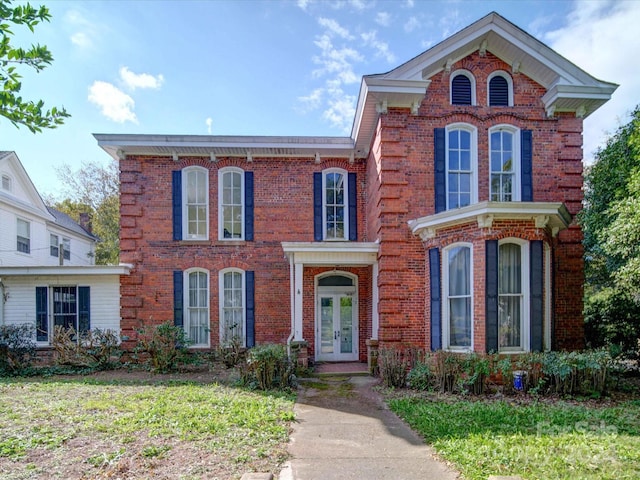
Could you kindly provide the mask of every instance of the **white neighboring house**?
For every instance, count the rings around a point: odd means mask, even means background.
[[[81,330],[100,328],[120,332],[120,276],[129,274],[131,267],[127,265],[109,266],[94,264],[95,246],[98,238],[91,234],[90,228],[76,223],[68,215],[46,206],[15,153],[0,150],[0,325],[29,323],[35,326],[37,347],[48,347],[51,343],[54,326],[61,325]]]

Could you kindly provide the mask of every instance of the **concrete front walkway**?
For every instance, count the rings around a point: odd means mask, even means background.
[[[391,479],[452,480],[458,478],[458,474],[434,458],[432,449],[423,442],[409,427],[387,408],[380,396],[371,388],[378,382],[370,376],[337,377],[303,380],[295,408],[296,420],[288,449],[292,457],[280,473],[279,480],[300,480]]]

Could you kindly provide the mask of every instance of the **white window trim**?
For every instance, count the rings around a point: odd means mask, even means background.
[[[349,241],[349,197],[348,174],[346,170],[338,168],[330,168],[322,171],[322,214],[323,236],[324,241],[332,242],[335,241]],[[343,188],[344,192],[343,196],[344,200],[344,237],[340,238],[328,238],[327,235],[326,200],[326,176],[331,173],[338,173],[343,175]]]
[[[492,72],[487,79],[487,95],[486,102],[487,106],[490,106],[490,82],[492,78],[498,76],[503,77],[507,81],[508,87],[508,106],[512,107],[514,104],[513,83],[513,79],[507,72],[500,70]]]
[[[489,198],[490,200],[492,195],[491,186],[491,176],[493,172],[491,168],[491,134],[497,131],[507,131],[513,134],[513,157],[514,169],[513,174],[514,176],[512,185],[513,189],[512,194],[512,201],[521,201],[521,133],[520,129],[512,125],[506,124],[500,124],[491,127],[488,131],[489,171]]]
[[[442,264],[442,321],[442,345],[444,350],[462,352],[472,352],[474,348],[474,299],[475,295],[474,288],[474,274],[473,243],[459,242],[446,246],[442,252],[443,259]],[[471,341],[469,347],[450,347],[450,340],[449,315],[449,251],[459,247],[465,247],[470,249],[470,260],[471,320]]]
[[[450,74],[449,89],[449,103],[453,106],[452,91],[452,85],[453,79],[459,75],[462,75],[466,77],[470,80],[471,88],[471,105],[473,106],[477,105],[476,90],[476,81],[474,75],[470,71],[463,69],[458,69]]]
[[[207,328],[209,332],[211,331],[211,316],[210,305],[211,303],[210,298],[211,294],[210,285],[210,273],[208,270],[200,268],[191,268],[184,271],[183,276],[183,318],[184,330],[188,339],[188,333],[190,329],[188,311],[189,313],[189,275],[192,273],[205,273],[207,280],[207,310],[208,324]],[[207,336],[207,342],[198,344],[193,343],[189,344],[189,348],[206,348],[210,347],[210,333]]]
[[[16,228],[16,233],[15,237],[16,245],[16,253],[22,255],[28,255],[28,256],[32,255],[33,248],[31,240],[31,221],[18,217],[15,222]],[[19,234],[18,229],[18,222],[21,221],[27,224],[28,233],[28,237],[23,237],[29,239],[29,252],[23,252],[19,250],[18,251],[17,242]]]
[[[182,239],[189,241],[200,241],[209,239],[209,170],[203,167],[197,166],[190,166],[182,169],[182,233]],[[195,171],[204,174],[205,180],[206,215],[205,228],[206,231],[204,235],[189,237],[188,230],[188,224],[189,220],[188,215],[188,189],[187,174],[192,171]]]
[[[246,209],[245,200],[245,171],[238,167],[224,167],[218,171],[218,239],[221,241],[245,241],[245,207]],[[223,178],[226,173],[238,173],[241,177],[241,195],[242,209],[241,232],[241,237],[224,238],[224,233],[223,200]]]
[[[449,210],[452,208],[449,204],[449,132],[453,130],[463,130],[468,131],[471,135],[471,194],[470,205],[478,203],[478,153],[477,128],[471,124],[463,123],[455,123],[446,126],[445,139],[445,176],[446,209]]]
[[[6,191],[11,192],[13,191],[13,179],[9,174],[3,173],[2,174],[0,180],[0,188],[1,188]],[[7,184],[6,189],[5,186],[5,179]]]
[[[521,248],[521,275],[522,299],[521,338],[521,347],[503,348],[498,347],[499,353],[520,353],[530,351],[530,266],[529,243],[528,241],[516,238],[506,238],[498,241],[498,246],[505,244],[518,244]]]
[[[242,330],[243,334],[241,339],[242,341],[242,347],[246,347],[246,339],[247,335],[246,328],[246,273],[244,270],[236,268],[225,268],[227,269],[220,270],[218,275],[219,285],[219,344],[223,346],[224,330],[224,325],[223,321],[224,317],[224,275],[227,273],[234,273],[232,272],[240,273],[242,277],[242,286],[243,316],[242,314],[243,321]]]

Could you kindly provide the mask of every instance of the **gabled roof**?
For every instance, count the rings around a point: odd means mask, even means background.
[[[60,227],[75,233],[93,240],[97,240],[96,236],[88,232],[67,214],[51,207],[47,207],[48,211],[55,217],[55,224]]]
[[[250,162],[253,156],[303,157],[366,158],[379,115],[390,107],[411,108],[415,114],[426,94],[433,76],[476,51],[488,51],[511,66],[513,72],[524,74],[547,89],[547,93],[542,99],[548,115],[552,116],[556,112],[575,112],[576,116],[586,117],[608,100],[618,85],[596,79],[520,28],[493,12],[412,59],[387,73],[363,76],[351,136],[347,137],[287,137],[156,135],[94,134],[100,146],[116,160],[123,155],[150,155],[173,156],[175,160],[182,156],[209,156],[213,162],[219,156],[246,157]]]
[[[368,148],[368,143],[380,111],[390,107],[417,107],[425,96],[432,77],[476,51],[488,51],[512,67],[512,71],[525,75],[546,88],[547,92],[542,99],[548,115],[552,116],[556,112],[572,112],[583,118],[592,113],[611,98],[618,85],[596,79],[534,37],[496,13],[493,12],[479,20],[405,63],[387,73],[363,77],[352,134],[358,150]]]
[[[0,171],[6,170],[12,172],[15,177],[12,181],[19,182],[20,190],[24,192],[25,198],[21,198],[11,193],[5,192],[0,189],[0,199],[6,203],[40,217],[48,221],[54,221],[55,219],[49,212],[45,204],[15,152],[11,151],[0,151]],[[17,189],[19,185],[14,185],[14,193]]]

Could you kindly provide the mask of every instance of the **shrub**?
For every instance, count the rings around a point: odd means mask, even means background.
[[[137,329],[138,337],[138,342],[134,350],[134,354],[137,358],[142,353],[147,354],[153,371],[163,373],[176,370],[178,366],[184,359],[188,351],[187,348],[189,342],[182,327],[178,326],[174,326],[171,322],[166,322],[159,325],[147,326]]]
[[[0,374],[14,374],[27,369],[31,367],[36,357],[36,345],[33,339],[35,329],[33,325],[29,324],[20,324],[18,325],[4,325],[0,326]]]
[[[293,374],[294,368],[293,363],[289,360],[286,349],[283,345],[277,344],[266,344],[254,347],[247,352],[246,364],[242,374],[242,379],[244,384],[250,386],[254,386],[262,390],[268,390],[276,388],[285,389],[294,386],[295,378]]]
[[[460,374],[456,383],[459,389],[462,393],[470,393],[478,395],[484,393],[485,389],[485,382],[491,373],[489,357],[485,355],[480,355],[474,352],[469,354],[464,355],[458,358],[460,365],[458,370]]]
[[[401,350],[394,348],[380,348],[378,358],[379,371],[385,385],[390,388],[404,388],[407,384],[407,377],[410,370],[421,356],[419,350],[409,349]]]
[[[56,364],[61,365],[66,365],[80,367],[89,367],[93,369],[106,369],[114,367],[122,354],[119,345],[119,339],[117,333],[111,330],[94,329],[78,335],[75,329],[55,326],[52,345],[56,353]]]
[[[431,366],[425,361],[418,361],[407,375],[407,382],[410,388],[417,390],[429,390],[433,385],[433,375],[431,371]]]
[[[441,350],[437,350],[432,356],[432,362],[435,386],[442,392],[454,392],[457,385],[459,385],[460,368],[459,359],[459,354]]]

